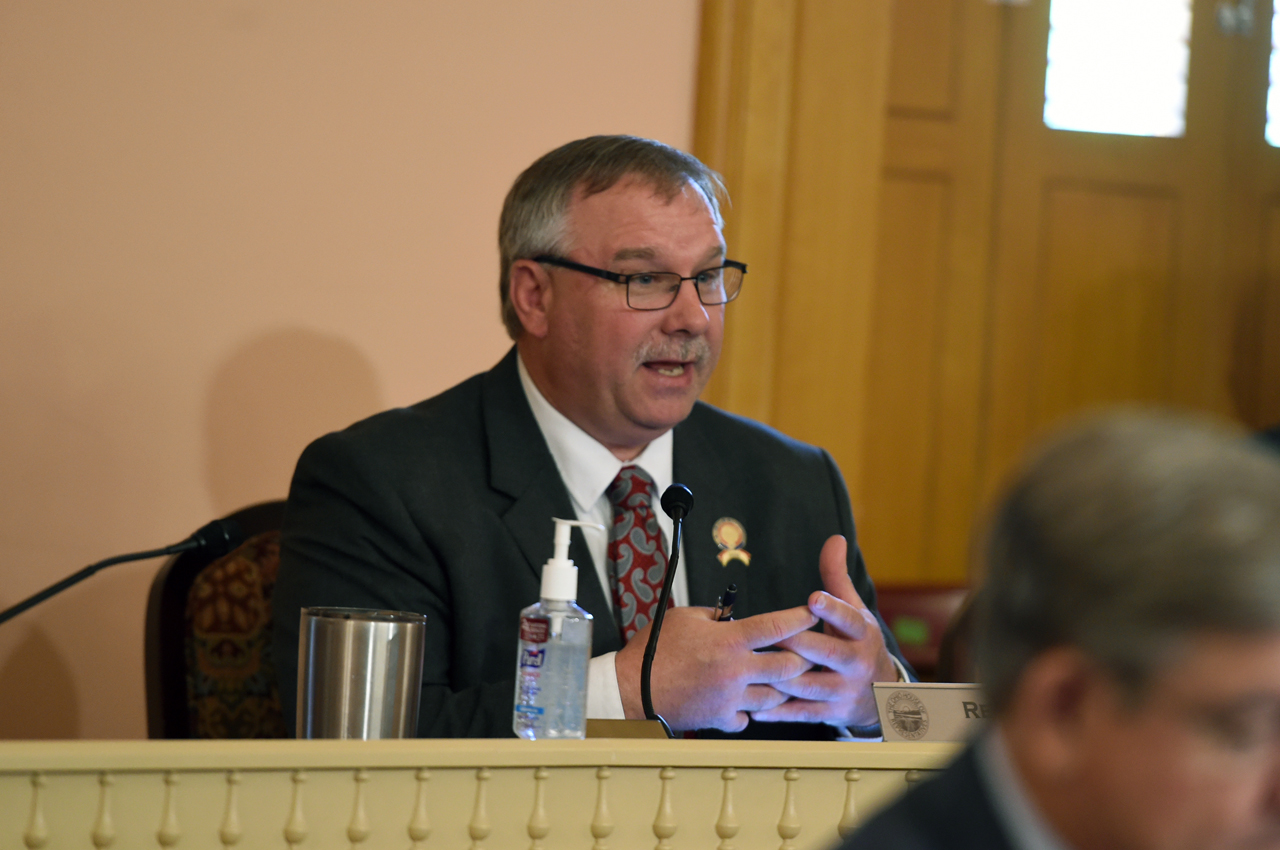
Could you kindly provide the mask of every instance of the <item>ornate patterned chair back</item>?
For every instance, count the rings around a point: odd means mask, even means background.
[[[185,552],[162,565],[151,585],[146,624],[146,676],[148,728],[150,738],[275,738],[287,735],[279,703],[279,686],[270,655],[272,638],[271,601],[279,560],[279,530],[283,520],[284,500],[253,505],[230,515],[249,539],[234,551],[214,561],[200,552]]]
[[[189,727],[192,738],[281,738],[287,735],[281,711],[278,682],[270,655],[272,635],[271,598],[279,563],[279,530],[258,533],[232,552],[208,565],[197,575],[188,594],[186,613],[187,694],[190,712]]]

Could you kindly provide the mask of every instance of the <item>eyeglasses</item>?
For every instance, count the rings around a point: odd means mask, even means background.
[[[726,259],[721,266],[705,269],[687,278],[673,272],[644,272],[632,274],[620,274],[549,255],[541,255],[533,259],[537,262],[576,271],[625,285],[627,305],[635,310],[662,310],[672,305],[676,299],[681,285],[685,280],[693,281],[700,303],[709,306],[724,304],[736,298],[740,291],[747,268],[746,264]]]

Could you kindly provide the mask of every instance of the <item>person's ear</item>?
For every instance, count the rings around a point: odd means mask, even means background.
[[[1027,666],[1016,687],[1007,713],[1010,735],[1017,738],[1017,748],[1036,760],[1036,769],[1047,777],[1061,778],[1075,775],[1081,768],[1081,756],[1088,751],[1084,744],[1109,681],[1101,669],[1079,650],[1071,647],[1057,647],[1038,654]]]
[[[539,263],[526,259],[514,261],[511,267],[509,277],[511,303],[526,333],[540,339],[546,336],[549,324],[548,315],[552,299],[551,280],[548,270]]]

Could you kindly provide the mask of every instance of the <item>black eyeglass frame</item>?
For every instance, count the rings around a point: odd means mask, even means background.
[[[700,302],[706,306],[717,306],[731,302],[741,293],[741,287],[725,300],[710,302],[704,300],[702,292],[697,285],[697,277],[705,272],[718,269],[731,268],[739,270],[745,278],[748,266],[742,262],[726,259],[718,266],[713,266],[702,270],[689,277],[680,276],[673,272],[659,272],[649,271],[630,274],[622,274],[582,264],[566,259],[550,255],[538,255],[533,261],[583,273],[626,286],[627,306],[634,310],[649,311],[668,309],[678,296],[680,286],[686,281],[692,281]],[[670,302],[661,307],[636,307],[630,303],[630,280],[636,277],[651,276],[659,274],[679,276],[679,284],[673,289]]]

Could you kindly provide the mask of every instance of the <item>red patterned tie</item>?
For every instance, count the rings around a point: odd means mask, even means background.
[[[628,641],[653,618],[667,565],[667,557],[653,505],[656,492],[654,482],[645,471],[633,464],[622,468],[606,492],[613,509],[613,526],[609,537],[608,558],[613,584],[613,600],[624,643]]]

